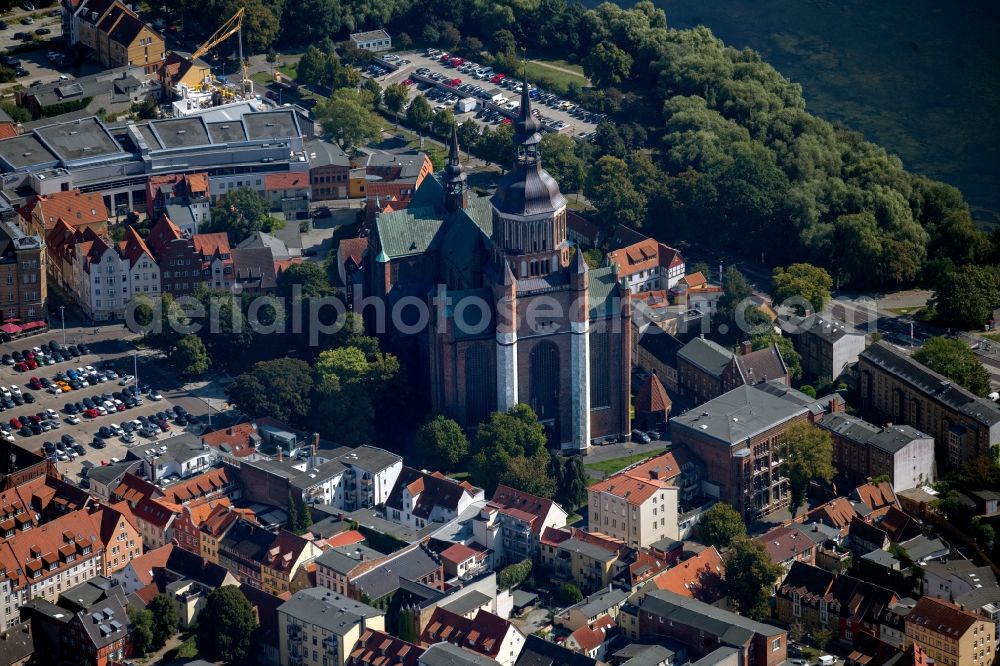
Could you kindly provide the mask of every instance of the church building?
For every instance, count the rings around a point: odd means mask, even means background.
[[[424,179],[407,209],[379,214],[370,237],[369,256],[373,256],[366,293],[383,302],[387,313],[382,324],[365,315],[370,328],[388,337],[389,345],[420,376],[426,377],[432,408],[471,429],[495,411],[505,411],[519,403],[530,405],[566,453],[585,452],[592,443],[629,437],[630,427],[630,290],[620,282],[616,265],[589,270],[582,254],[567,241],[567,203],[555,180],[542,167],[540,123],[533,114],[526,84],[513,137],[513,164],[490,199],[470,192],[459,156],[457,135],[453,132],[448,163],[442,174]]]

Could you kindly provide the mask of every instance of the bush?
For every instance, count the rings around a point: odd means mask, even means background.
[[[501,570],[497,578],[497,584],[500,589],[512,589],[517,587],[523,583],[531,573],[532,563],[528,558],[520,562],[510,565]]]

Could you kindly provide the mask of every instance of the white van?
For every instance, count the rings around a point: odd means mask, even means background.
[[[836,660],[834,656],[830,655],[823,655],[819,657],[818,662],[821,666],[833,666]]]

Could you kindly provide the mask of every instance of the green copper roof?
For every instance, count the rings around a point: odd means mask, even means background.
[[[379,215],[377,222],[378,235],[383,252],[391,259],[419,254],[436,249],[437,242],[442,225],[442,221],[435,209],[426,207],[422,208],[411,207],[402,210]]]
[[[389,260],[389,258],[383,250],[379,252],[376,258],[376,263],[387,263]]]
[[[589,282],[589,316],[591,320],[615,316],[620,309],[620,303],[616,304],[615,299],[617,281],[612,266],[589,270],[587,274]]]

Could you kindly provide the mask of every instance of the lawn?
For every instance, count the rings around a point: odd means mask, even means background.
[[[296,78],[297,70],[297,63],[292,64],[283,64],[277,68],[281,72],[288,77],[293,80]]]
[[[664,452],[664,448],[656,448],[652,450],[638,452],[633,455],[610,459],[585,465],[586,469],[601,473],[607,477],[617,472],[626,467]]]
[[[888,311],[894,314],[899,315],[906,315],[915,316],[924,307],[920,306],[921,307],[907,307],[887,308]]]
[[[168,662],[177,659],[191,659],[198,656],[195,636],[192,634],[179,645],[171,650],[164,654],[163,662]]]
[[[574,83],[580,86],[586,86],[590,83],[583,74],[581,69],[579,73],[570,73],[562,69],[561,61],[528,61],[525,63],[528,79],[534,79],[543,78],[559,86],[567,86]],[[568,67],[576,67],[571,65]]]
[[[984,333],[979,336],[996,343],[1000,343],[1000,333]]]

